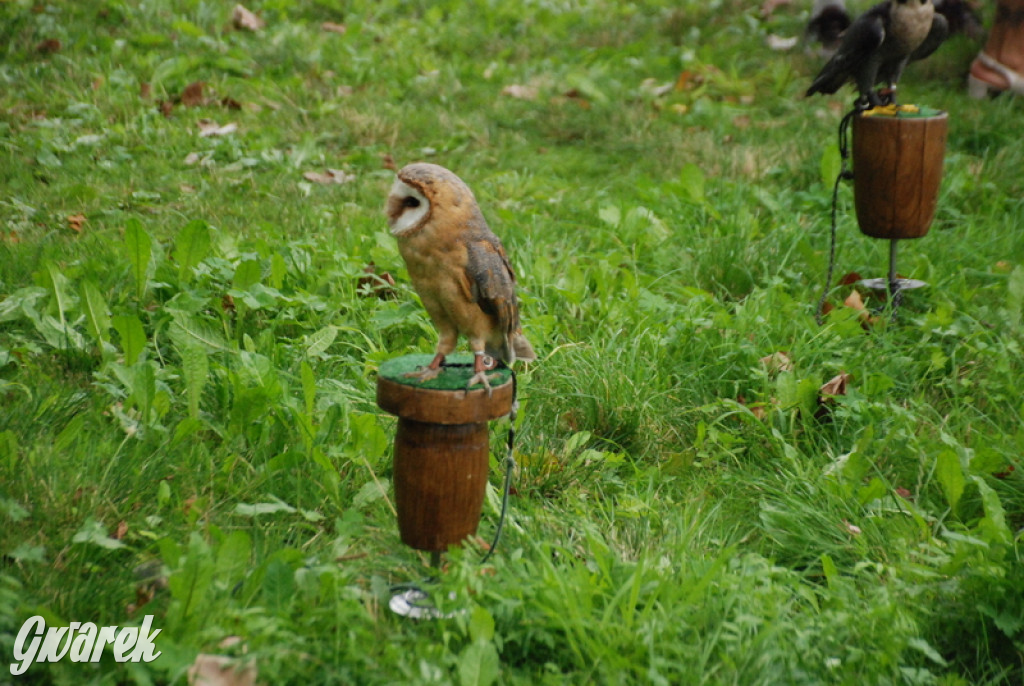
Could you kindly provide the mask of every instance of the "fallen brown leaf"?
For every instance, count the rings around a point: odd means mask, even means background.
[[[222,310],[226,312],[233,313],[236,311],[236,306],[233,297],[229,294],[223,294],[221,302]]]
[[[878,318],[872,315],[866,306],[860,292],[856,290],[852,290],[845,300],[843,304],[848,307],[857,311],[861,325],[864,330],[869,330],[878,322]]]
[[[35,48],[36,52],[46,55],[58,52],[63,48],[60,40],[50,38],[52,39],[46,39],[37,44]]]
[[[240,4],[238,4],[233,8],[232,21],[233,26],[237,29],[252,31],[257,32],[265,27],[265,22],[259,17]]]
[[[504,87],[501,91],[501,94],[512,98],[531,101],[536,100],[539,94],[538,89],[533,86],[517,84],[512,84]]]
[[[573,102],[583,109],[588,110],[591,108],[591,104],[581,91],[575,88],[571,88],[560,96],[560,98],[553,98],[552,102],[560,105],[569,102]]]
[[[81,233],[83,225],[86,221],[86,217],[81,214],[76,214],[67,217],[68,225],[71,230],[77,233]]]
[[[321,28],[323,31],[336,33],[341,34],[345,34],[347,30],[347,25],[330,22],[322,22]]]
[[[202,119],[197,122],[197,125],[200,130],[200,136],[205,137],[222,136],[230,134],[236,131],[238,127],[236,123],[229,123],[222,126],[218,125],[215,121],[208,119]]]
[[[680,73],[675,83],[674,88],[677,91],[683,91],[692,88],[691,81],[693,81],[694,74],[689,70],[685,70]]]
[[[232,110],[242,110],[242,105],[238,101],[230,97],[226,96],[220,100],[221,106],[227,109]]]
[[[1008,465],[1005,469],[999,472],[993,473],[993,476],[998,479],[1007,479],[1012,475],[1015,470],[1015,465]]]
[[[155,588],[150,585],[141,585],[136,587],[136,598],[134,603],[131,603],[126,606],[126,612],[130,617],[142,607],[151,602],[155,595]]]
[[[128,530],[128,526],[125,520],[121,520],[118,524],[115,532],[110,537],[116,540],[122,540],[127,532]]]
[[[148,82],[141,82],[139,89],[139,94],[142,99],[147,99],[151,96],[152,90],[152,85]]]
[[[367,296],[374,295],[380,299],[384,300],[393,298],[397,296],[397,292],[395,288],[396,283],[392,275],[388,272],[376,273],[376,266],[372,261],[363,269],[364,275],[359,278],[357,284],[357,291],[360,295]]]
[[[305,172],[302,177],[307,180],[315,183],[328,184],[344,184],[356,179],[355,174],[350,174],[342,170],[332,169],[327,169],[326,173],[320,172]]]
[[[851,376],[845,372],[841,372],[820,387],[819,392],[818,405],[814,413],[814,418],[821,421],[831,418],[831,413],[835,405],[835,398],[839,396],[846,396],[847,388]]]
[[[787,37],[778,35],[773,33],[768,35],[766,41],[769,49],[776,51],[788,51],[794,48],[798,42],[798,38],[795,36]]]
[[[133,573],[137,583],[135,592],[136,596],[135,602],[127,605],[126,609],[129,615],[133,614],[139,609],[153,600],[157,593],[168,589],[168,581],[161,562],[156,560],[151,560],[135,566]]]
[[[173,103],[168,100],[164,100],[159,102],[158,107],[162,115],[166,118],[170,118],[173,108]]]
[[[852,290],[850,294],[844,300],[844,305],[859,312],[862,319],[868,317],[868,312],[866,307],[860,294],[857,290]]]
[[[355,553],[339,556],[335,558],[335,563],[341,563],[363,559],[369,557],[369,553],[363,552]]]
[[[764,0],[761,6],[760,11],[762,17],[767,18],[771,16],[777,8],[790,5],[792,4],[792,0]]]
[[[762,420],[767,416],[767,411],[766,407],[777,405],[777,398],[771,398],[768,403],[762,402],[756,402],[752,404],[749,404],[744,396],[741,394],[737,396],[737,402],[748,408],[755,418]]]
[[[200,81],[196,81],[187,85],[182,93],[180,100],[181,104],[185,106],[199,106],[203,104],[203,91],[204,83]]]
[[[862,276],[856,271],[853,271],[846,274],[839,279],[839,285],[846,286],[855,284],[862,280]]]
[[[641,90],[657,97],[663,96],[675,89],[675,83],[659,84],[657,80],[652,77],[648,77],[641,82]]]
[[[386,169],[394,171],[398,170],[394,159],[392,155],[388,153],[381,154],[382,166]]]
[[[846,395],[847,387],[849,381],[851,377],[849,373],[841,372],[820,387],[819,392],[824,397],[832,397]]]
[[[788,372],[793,371],[793,363],[787,352],[783,351],[779,351],[758,359],[759,363],[769,372]]]
[[[188,670],[187,677],[189,686],[255,686],[258,673],[255,662],[251,661],[242,662],[234,658],[223,656],[200,653]]]

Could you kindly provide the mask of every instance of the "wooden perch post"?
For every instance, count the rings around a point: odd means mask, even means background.
[[[948,128],[948,118],[945,112],[921,108],[916,112],[879,113],[875,111],[862,112],[853,118],[853,164],[855,209],[861,232],[871,237],[890,240],[888,275],[886,279],[869,279],[862,282],[869,287],[888,290],[895,306],[900,302],[900,290],[926,285],[921,281],[899,278],[896,271],[897,240],[923,237],[929,231],[936,209]]]
[[[948,117],[945,111],[921,115],[870,115],[860,114],[853,119],[853,156],[855,209],[861,232],[871,237],[887,239],[908,239],[923,237],[929,230],[936,208],[946,142]]]
[[[468,367],[448,367],[437,378],[423,383],[402,375],[429,363],[433,355],[408,355],[382,363],[378,376],[377,403],[382,409],[399,417],[394,447],[393,479],[399,530],[402,542],[416,549],[437,552],[459,544],[477,531],[487,484],[489,463],[489,435],[487,422],[508,414],[513,403],[513,383],[510,369],[492,371],[492,395],[478,385],[467,392],[465,385],[472,373],[470,356],[449,356],[449,362],[468,363]]]

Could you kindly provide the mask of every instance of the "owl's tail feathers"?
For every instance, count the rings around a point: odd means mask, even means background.
[[[521,332],[515,332],[510,337],[515,360],[530,361],[536,360],[537,356],[529,342]]]

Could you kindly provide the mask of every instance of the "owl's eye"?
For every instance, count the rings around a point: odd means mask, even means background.
[[[403,199],[402,203],[403,207],[414,208],[420,206],[420,201],[416,198],[412,196],[408,196]]]

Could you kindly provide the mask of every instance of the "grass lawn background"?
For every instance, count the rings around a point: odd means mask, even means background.
[[[904,75],[900,99],[946,110],[950,128],[938,209],[929,236],[902,244],[899,272],[930,284],[908,295],[894,320],[865,292],[867,313],[845,304],[855,287],[837,285],[823,326],[813,318],[827,268],[831,184],[838,167],[836,126],[855,95],[806,99],[801,96],[822,61],[805,46],[773,51],[769,36],[801,36],[810,2],[763,11],[754,3],[692,1],[369,2],[268,0],[247,5],[267,23],[259,32],[233,28],[230,2],[10,1],[0,3],[0,644],[7,657],[26,618],[127,625],[153,614],[162,656],[149,665],[38,663],[28,673],[39,683],[181,683],[199,653],[226,655],[258,668],[260,683],[1020,684],[1024,676],[1024,464],[1024,241],[1024,148],[1021,99],[968,100],[963,77],[980,43],[958,35]],[[376,369],[384,359],[434,350],[435,332],[412,289],[381,211],[395,167],[420,159],[443,164],[468,182],[517,271],[524,328],[541,359],[521,372],[514,497],[501,546],[483,569],[476,545],[452,551],[434,596],[442,609],[466,609],[451,620],[416,623],[389,613],[390,586],[428,576],[427,557],[399,543],[389,483],[394,419],[374,406]],[[857,232],[849,184],[839,193],[837,274],[884,275],[889,246]],[[504,422],[496,422],[492,482],[479,535],[490,539],[499,513]],[[369,265],[396,283],[366,279]],[[821,388],[841,374],[845,388]]]

